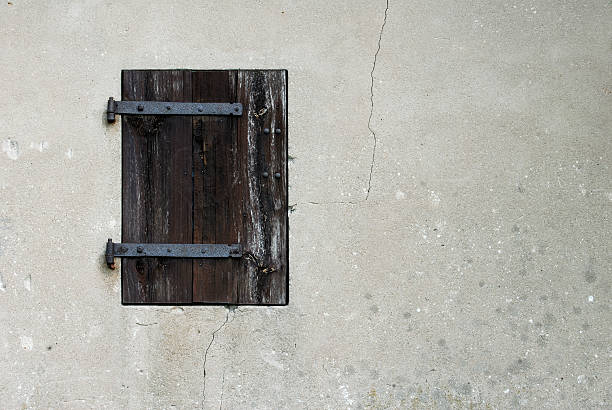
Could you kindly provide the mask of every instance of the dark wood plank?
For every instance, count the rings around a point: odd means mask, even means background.
[[[237,151],[239,159],[239,172],[240,188],[235,197],[236,206],[241,208],[243,219],[239,235],[246,254],[243,260],[243,268],[239,273],[238,304],[252,304],[283,305],[288,303],[288,240],[287,183],[287,72],[283,70],[239,70],[237,82],[237,98],[244,106],[243,115],[237,120]],[[270,133],[264,134],[264,128],[270,128]],[[280,173],[280,178],[275,178],[275,173]],[[279,129],[281,133],[275,133],[274,129]],[[264,177],[264,172],[268,172],[268,177]]]
[[[192,122],[190,117],[158,116],[122,116],[122,175],[123,181],[122,204],[122,242],[191,243],[193,226],[192,219]],[[192,260],[161,258],[124,258],[122,262],[122,300],[124,304],[143,303],[192,303]],[[127,70],[122,72],[122,100],[170,101],[191,102],[191,75],[189,70]]]
[[[199,243],[238,243],[240,239],[238,235],[242,223],[239,202],[235,199],[239,181],[237,171],[238,167],[236,121],[234,117],[220,116],[203,116],[193,118],[194,210],[194,242]],[[237,303],[237,282],[241,264],[240,259],[205,259],[193,261],[193,302],[232,304]],[[192,76],[193,102],[236,102],[236,71],[193,71]]]

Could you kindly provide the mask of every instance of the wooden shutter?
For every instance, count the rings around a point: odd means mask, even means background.
[[[283,70],[234,70],[212,71],[186,70],[123,70],[122,75],[122,101],[207,102],[242,103],[243,111],[241,116],[122,115],[122,243],[210,244],[241,244],[241,258],[195,259],[144,257],[124,258],[122,262],[122,303],[127,304],[196,304],[201,303],[283,305],[288,303],[287,130],[287,72]]]

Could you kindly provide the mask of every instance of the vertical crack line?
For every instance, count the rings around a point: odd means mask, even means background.
[[[220,401],[219,410],[222,410],[223,402],[224,387],[225,381],[225,370],[224,370],[222,378],[221,394]]]
[[[229,307],[227,311],[226,317],[223,323],[215,330],[212,333],[211,339],[205,351],[203,363],[203,379],[202,396],[202,400],[201,407],[203,410],[206,396],[206,365],[208,353],[211,347],[214,342],[216,333],[220,331],[228,322],[230,311]]]
[[[371,184],[377,144],[377,138],[376,133],[371,126],[371,122],[374,110],[374,74],[377,62],[378,55],[380,51],[382,37],[387,20],[387,16],[389,8],[389,0],[386,0],[386,7],[384,13],[384,17],[379,34],[376,53],[375,53],[372,68],[370,74],[371,78],[370,95],[370,111],[367,126],[373,138],[372,158],[370,168],[367,190],[365,200],[368,200],[371,188]]]

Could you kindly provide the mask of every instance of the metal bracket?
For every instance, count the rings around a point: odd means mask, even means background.
[[[238,258],[242,257],[242,250],[240,244],[170,244],[145,243],[114,243],[109,237],[106,247],[105,259],[109,268],[115,269],[114,257],[160,257],[183,258]]]
[[[113,97],[109,97],[107,109],[107,121],[112,124],[115,120],[115,115],[174,115],[197,116],[205,115],[226,116],[242,116],[243,107],[241,103],[196,103],[174,102],[140,101],[115,101]]]

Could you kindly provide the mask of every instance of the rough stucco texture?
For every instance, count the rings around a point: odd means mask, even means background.
[[[13,1],[0,4],[1,66],[0,91],[0,401],[3,408],[440,408],[608,408],[612,407],[611,282],[612,263],[611,12],[608,1],[389,1],[314,2],[190,1]],[[286,307],[121,307],[119,272],[106,269],[102,256],[107,237],[120,238],[120,124],[106,125],[104,115],[106,98],[120,95],[121,68],[285,68],[289,70],[290,211],[290,304]]]

